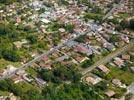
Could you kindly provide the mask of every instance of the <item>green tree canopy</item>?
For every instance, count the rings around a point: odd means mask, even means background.
[[[130,22],[130,27],[133,31],[134,29],[134,19],[131,19]]]

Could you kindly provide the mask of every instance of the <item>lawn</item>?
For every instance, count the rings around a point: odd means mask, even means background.
[[[38,76],[37,75],[37,72],[35,71],[36,70],[30,67],[29,68],[28,67],[26,71],[32,75],[34,77]]]
[[[122,88],[116,87],[114,86],[110,83],[108,87],[108,90],[113,90],[115,92],[115,96],[116,98],[120,98],[126,91],[127,90]]]
[[[134,74],[126,71],[124,71],[118,68],[114,67],[110,66],[112,67],[109,67],[111,71],[108,75],[109,75],[111,79],[115,78],[119,79],[124,82],[124,83],[128,85],[132,83],[134,80]]]
[[[40,89],[36,86],[32,84],[26,82],[23,82],[16,84],[19,85],[22,89],[23,92],[27,92],[29,90],[36,89],[34,90],[38,90]]]
[[[121,17],[126,19],[127,18],[131,16],[133,16],[127,13],[122,13],[124,14],[119,14],[120,17],[121,15]]]
[[[5,68],[9,65],[13,65],[13,66],[17,67],[21,66],[20,62],[15,62],[7,61],[3,59],[0,59],[0,69],[4,69]]]
[[[6,91],[1,91],[0,89],[0,97],[1,95],[4,96],[8,96],[10,93]]]

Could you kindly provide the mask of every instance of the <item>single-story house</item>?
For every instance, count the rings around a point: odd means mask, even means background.
[[[130,60],[130,55],[127,54],[123,54],[122,57],[123,60]]]
[[[103,72],[107,74],[111,71],[104,65],[99,65],[98,68],[99,69]]]
[[[118,79],[113,79],[112,82],[114,85],[120,87],[122,84],[122,82]]]
[[[120,59],[122,58],[117,57],[115,58],[114,59],[114,63],[119,67],[124,66],[124,60]]]
[[[43,79],[39,78],[35,78],[36,81],[39,86],[44,86],[42,85],[46,84],[46,80],[45,82]]]
[[[109,90],[106,92],[104,93],[109,97],[111,97],[115,95],[115,92],[111,90]]]
[[[93,85],[94,85],[98,83],[102,80],[101,78],[93,74],[90,75],[85,78],[86,83],[88,83],[89,85],[89,83]]]

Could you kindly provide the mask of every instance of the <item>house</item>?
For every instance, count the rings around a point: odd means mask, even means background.
[[[16,17],[16,23],[19,23],[17,24],[21,23],[21,17]]]
[[[89,83],[87,84],[92,83],[90,84],[94,85],[98,83],[102,80],[101,78],[93,74],[91,74],[91,75],[86,77],[85,79],[86,83]]]
[[[40,21],[46,24],[50,23],[51,22],[47,19],[43,18],[41,19],[40,20]]]
[[[133,73],[134,71],[134,67],[130,67],[130,68],[132,71]]]
[[[39,86],[44,86],[42,85],[46,84],[46,80],[45,82],[43,79],[39,78],[35,78],[36,81]]]
[[[42,60],[45,62],[49,60],[48,55],[47,57],[46,55],[42,57]]]
[[[24,39],[22,39],[21,42],[23,44],[28,44],[30,42],[28,40]]]
[[[66,30],[63,28],[59,28],[59,32],[64,33]]]
[[[16,70],[18,69],[16,68],[12,65],[8,65],[3,74],[4,75],[8,75],[12,73]]]
[[[16,73],[16,75],[24,75],[26,73],[25,70],[18,70]]]
[[[79,63],[85,62],[84,61],[89,59],[89,58],[82,56],[78,54],[79,55],[74,56],[73,58]]]
[[[115,59],[114,57],[114,62],[120,69],[123,65],[124,67],[124,60],[120,59],[122,58],[117,57]]]
[[[104,28],[102,26],[98,26],[97,29],[98,32],[102,30]]]
[[[122,84],[122,82],[118,79],[113,79],[112,82],[115,86],[120,87]]]
[[[122,57],[123,60],[130,60],[130,55],[127,54],[123,54]]]
[[[35,51],[28,53],[32,56],[31,57],[35,58],[40,54],[36,51]]]
[[[49,63],[40,62],[39,64],[41,68],[47,69],[51,70],[51,64]]]
[[[46,29],[47,28],[43,25],[40,26],[40,31],[43,33],[47,32]],[[43,39],[43,36],[40,36],[40,39]]]
[[[104,65],[99,65],[98,68],[99,69],[103,72],[107,74],[111,71]]]
[[[14,46],[18,49],[22,48],[23,45],[28,43],[30,42],[25,39],[23,39],[20,41],[13,42]]]
[[[69,47],[72,47],[78,44],[76,41],[71,41],[67,43],[68,48]]]
[[[124,42],[129,43],[130,43],[129,37],[125,36],[127,35],[122,35],[121,38]]]
[[[28,4],[36,10],[41,10],[39,9],[43,6],[41,1],[36,0],[32,2],[33,3]]]
[[[0,70],[0,77],[2,77],[4,72],[4,70]]]
[[[69,57],[68,55],[64,55],[56,59],[57,62],[58,60],[59,62],[70,58]]]
[[[62,63],[60,64],[64,65],[68,65],[77,64],[77,61],[76,63],[74,59],[74,61],[72,60],[66,60],[68,61],[65,60],[60,62]]]
[[[134,96],[134,81],[128,88],[129,92],[133,94]]]
[[[10,93],[9,96],[10,100],[17,100],[17,97],[12,93]],[[1,100],[1,99],[0,98],[0,100]]]
[[[7,96],[0,96],[0,100],[6,100]]]
[[[95,31],[99,32],[104,28],[101,26],[96,24],[92,24],[92,26],[91,26],[93,31]]]
[[[22,77],[23,76],[14,75],[12,78],[12,79],[14,83],[18,83],[24,81]]]
[[[114,51],[116,49],[115,46],[109,43],[105,42],[104,44],[103,42],[103,47],[109,50],[110,51]]]
[[[106,92],[104,93],[109,97],[111,97],[115,95],[115,92],[111,90],[109,90]]]
[[[134,52],[129,52],[130,56],[134,57],[132,56],[134,56]]]
[[[134,100],[134,95],[133,95],[130,100]]]
[[[22,45],[21,41],[15,41],[17,42],[13,42],[13,43],[17,49],[19,49],[23,46]]]
[[[27,74],[24,74],[23,77],[24,80],[28,82],[32,82],[34,80],[31,78],[29,78]]]
[[[93,54],[93,52],[91,48],[87,48],[82,45],[77,45],[74,47],[75,51],[86,54],[89,56],[89,55]]]

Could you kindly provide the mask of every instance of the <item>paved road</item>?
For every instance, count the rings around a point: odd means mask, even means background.
[[[107,31],[109,33],[111,33],[115,32],[117,34],[123,34],[127,36],[132,39],[134,39],[134,35],[133,37],[132,35],[123,33],[116,31],[104,28],[106,32]]]
[[[31,65],[37,61],[41,60],[42,57],[45,56],[52,54],[52,53],[61,48],[69,43],[69,42],[74,40],[82,35],[88,34],[86,33],[82,33],[84,34],[80,34],[73,38],[66,41],[67,42],[62,43],[55,47],[51,49],[47,52],[40,55],[35,58],[27,63],[19,67],[18,69],[11,73],[0,78],[0,80],[7,78],[9,78],[13,76],[14,74],[15,76],[15,73],[23,69],[27,69],[26,68],[31,66]],[[113,12],[117,7],[116,5],[104,18],[103,20],[105,20],[105,18],[106,18],[113,13]],[[92,69],[94,69],[95,66],[91,66],[91,68],[83,71],[82,72],[83,76],[85,74]],[[96,65],[102,63],[106,61],[105,59],[102,59],[102,61],[96,63]],[[117,5],[119,5],[125,0],[121,0],[119,4]],[[90,29],[89,32],[91,31]]]
[[[114,11],[120,7],[120,5],[126,0],[122,0],[119,2],[120,3],[116,5],[103,17],[102,21],[103,21],[114,13]]]
[[[68,40],[63,43],[59,44],[60,45],[56,46],[48,51],[49,52],[46,52],[38,56],[32,60],[25,64],[21,66],[13,72],[7,75],[5,75],[2,77],[0,79],[1,80],[12,77],[14,74],[15,76],[15,73],[19,71],[27,68],[28,67],[29,67],[34,63],[40,60],[41,60],[42,57],[45,56],[49,55],[53,53],[57,50],[68,44],[70,42],[81,36],[86,34],[90,32],[90,29],[89,31],[78,35],[75,37]]]
[[[129,51],[133,46],[134,48],[134,41],[131,41],[131,43],[127,45],[122,48],[119,49],[105,57],[98,61],[93,65],[81,71],[81,73],[83,76],[86,75],[86,74],[94,69],[99,65],[108,63],[110,60],[119,55],[127,51]]]

